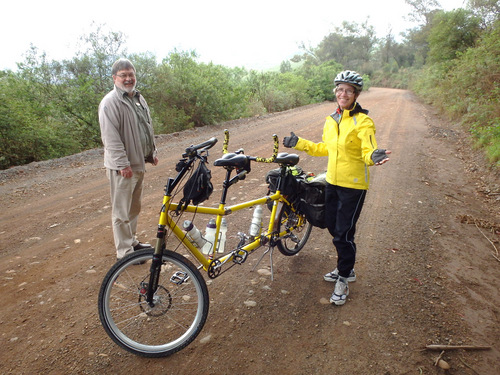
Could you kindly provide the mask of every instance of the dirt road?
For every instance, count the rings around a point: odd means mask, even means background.
[[[451,365],[450,374],[500,374],[499,292],[500,266],[498,255],[500,228],[500,176],[484,168],[459,127],[442,120],[407,91],[373,88],[358,100],[376,121],[378,145],[393,150],[390,163],[372,169],[372,183],[358,227],[357,281],[352,284],[348,302],[340,308],[323,302],[330,297],[334,285],[323,281],[322,275],[335,267],[335,255],[328,232],[315,228],[305,250],[291,258],[274,252],[274,279],[252,270],[259,256],[209,282],[211,305],[207,323],[199,337],[183,351],[164,359],[146,359],[129,354],[112,343],[100,325],[97,313],[97,297],[101,281],[115,259],[111,233],[108,185],[102,165],[102,150],[5,171],[0,174],[0,290],[1,374],[191,374],[383,374],[388,375],[445,373],[433,365],[439,353],[422,350],[427,344],[492,346],[490,350],[456,350],[444,352],[443,359]],[[266,156],[271,153],[273,132],[282,139],[291,130],[308,139],[320,141],[324,118],[334,110],[334,103],[323,103],[272,115],[158,137],[160,166],[149,168],[146,178],[143,213],[139,225],[141,241],[154,241],[157,218],[166,177],[173,176],[175,164],[184,148],[214,136],[222,139],[225,126],[231,133],[230,149],[244,148],[247,154]],[[232,188],[232,198],[236,201],[264,195],[266,166],[256,165],[247,179]],[[314,158],[302,153],[300,165],[307,171],[324,171],[327,158]],[[249,223],[251,211],[244,218],[228,217],[230,232],[240,220]],[[212,167],[213,182],[221,181],[222,171]],[[269,269],[269,257],[264,258],[257,269]],[[222,154],[217,145],[211,155],[211,162]],[[216,204],[221,189],[217,189],[208,204]]]

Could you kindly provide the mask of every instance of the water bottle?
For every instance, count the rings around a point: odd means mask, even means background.
[[[218,246],[218,253],[224,253],[225,249],[226,238],[227,230],[227,223],[226,218],[223,217],[221,222],[221,226],[220,230]]]
[[[183,229],[187,232],[187,236],[191,243],[196,247],[202,249],[206,243],[207,241],[203,237],[201,233],[193,223],[189,220],[185,220],[183,224]]]
[[[205,235],[206,242],[202,249],[203,254],[207,254],[211,253],[212,248],[215,241],[216,225],[215,219],[210,219],[208,223],[206,228]]]
[[[251,237],[255,237],[259,235],[261,231],[262,221],[263,212],[262,207],[261,205],[257,205],[254,210],[254,211],[251,223],[249,230],[249,234]]]

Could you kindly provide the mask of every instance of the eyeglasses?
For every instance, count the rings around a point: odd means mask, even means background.
[[[131,78],[131,79],[135,78],[135,73],[132,73],[128,74],[116,74],[116,76],[122,79]]]
[[[336,93],[342,94],[344,93],[350,96],[351,95],[352,95],[356,92],[352,89],[336,88]]]

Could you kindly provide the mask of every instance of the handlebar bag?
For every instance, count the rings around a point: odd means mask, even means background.
[[[192,202],[195,206],[205,201],[209,198],[213,191],[213,186],[211,182],[211,172],[206,165],[205,161],[200,161],[198,167],[188,180],[184,186],[183,191],[183,197],[180,202],[180,206],[184,206],[185,207]]]

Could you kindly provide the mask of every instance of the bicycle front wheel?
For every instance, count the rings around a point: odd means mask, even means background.
[[[287,204],[283,204],[278,214],[277,221],[278,219],[278,230],[280,233],[287,230],[287,234],[277,241],[276,245],[278,249],[283,255],[290,256],[297,254],[305,245],[309,237],[312,230],[312,226],[306,219],[304,215],[292,211],[291,207]]]
[[[182,255],[169,251],[164,252],[157,288],[151,305],[146,301],[153,249],[135,252],[115,264],[105,276],[100,290],[98,304],[100,320],[107,334],[121,347],[137,355],[148,357],[164,357],[179,351],[193,341],[200,332],[206,322],[209,306],[208,290],[204,279],[195,266]]]

